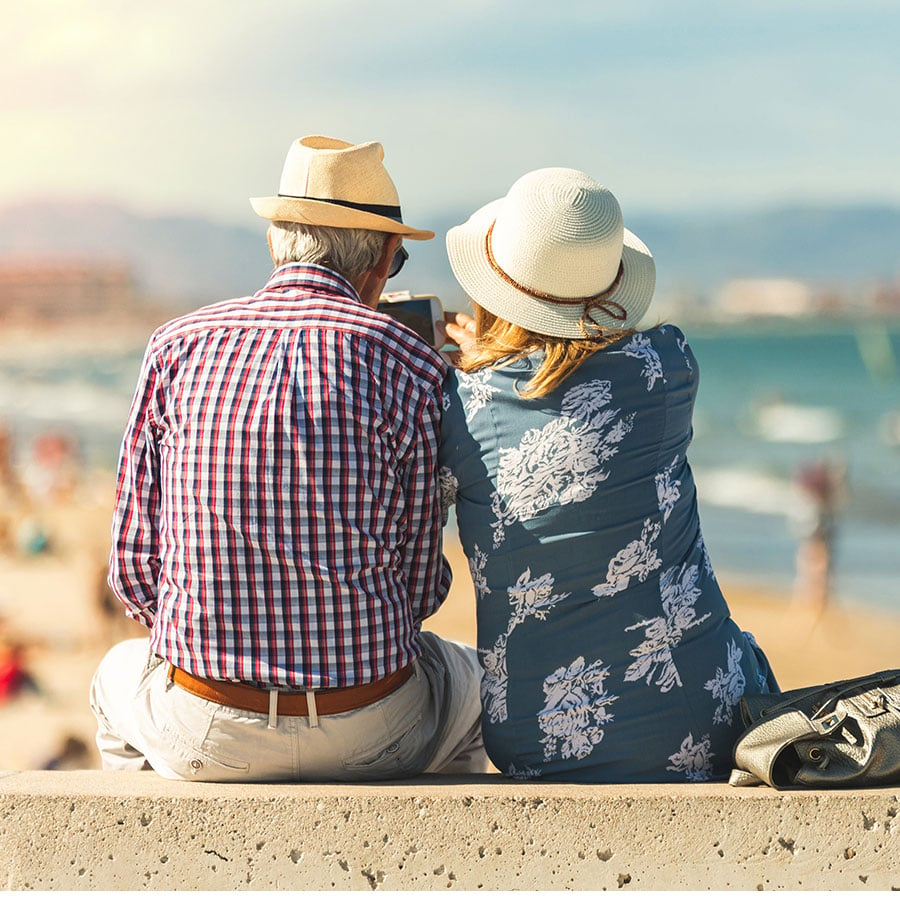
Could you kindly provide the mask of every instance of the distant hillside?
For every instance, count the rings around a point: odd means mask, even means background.
[[[732,278],[761,277],[792,277],[818,284],[858,285],[874,281],[891,281],[900,277],[900,209],[866,206],[842,208],[786,208],[754,213],[736,213],[705,218],[691,217],[679,220],[669,216],[645,216],[628,224],[647,244],[655,255],[661,286],[693,285],[707,291]]]
[[[33,203],[0,210],[0,259],[18,256],[40,259],[53,247],[61,256],[129,264],[137,280],[139,290],[149,298],[186,306],[253,292],[262,285],[272,268],[265,242],[265,223],[261,222],[258,229],[222,226],[199,218],[175,217],[143,217],[110,204],[92,203]]]
[[[705,217],[698,216],[644,215],[630,219],[627,225],[645,241],[656,257],[659,290],[686,289],[709,291],[733,277],[795,277],[821,284],[833,282],[846,287],[877,280],[884,281],[900,279],[900,209],[867,206],[846,208],[788,208],[756,213],[736,213]],[[155,300],[167,300],[186,306],[251,292],[261,287],[272,267],[265,247],[264,222],[255,228],[224,226],[198,218],[141,216],[107,203],[30,203],[0,210],[0,260],[21,255],[39,258],[55,247],[60,255],[130,263],[142,292]],[[451,307],[463,300],[446,261],[443,237],[447,229],[467,217],[464,213],[443,216],[430,224],[439,235],[433,242],[410,244],[411,259],[395,287],[438,293]]]

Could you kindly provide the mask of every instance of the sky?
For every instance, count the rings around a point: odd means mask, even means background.
[[[150,5],[124,0],[6,0],[0,42],[0,207],[32,199],[100,199],[146,214],[194,215],[245,226],[256,220],[247,198],[275,193],[290,141],[308,133],[384,143],[386,164],[398,188],[406,222],[421,228],[447,210],[468,212],[502,195],[520,174],[546,165],[582,169],[612,189],[626,211],[673,212],[810,204],[900,203],[900,5],[894,0],[748,0],[738,3],[691,0],[587,0],[429,3],[417,0],[155,0]]]

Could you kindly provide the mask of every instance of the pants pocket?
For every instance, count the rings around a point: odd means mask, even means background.
[[[409,776],[420,772],[428,761],[422,757],[428,747],[430,738],[429,729],[424,726],[423,696],[427,699],[427,687],[418,678],[414,678],[389,697],[351,716],[352,732],[355,739],[349,742],[341,765],[351,780],[363,780]]]
[[[422,746],[420,731],[421,715],[408,725],[408,729],[402,733],[385,733],[378,743],[357,751],[343,761],[343,769],[352,776],[363,780],[394,777],[415,774],[419,771]]]
[[[221,709],[216,703],[191,696],[173,687],[169,691],[170,695],[169,714],[164,721],[161,731],[162,737],[166,745],[166,761],[176,775],[187,780],[216,781],[245,780],[251,764],[223,750],[219,742],[209,736],[219,730],[213,727],[215,720]]]

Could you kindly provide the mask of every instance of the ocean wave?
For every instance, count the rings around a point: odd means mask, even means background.
[[[783,516],[797,501],[796,488],[791,480],[745,467],[718,467],[695,471],[698,497],[702,502],[717,506],[739,509],[756,513]]]
[[[845,431],[843,417],[836,409],[825,406],[816,406],[777,402],[758,404],[750,415],[749,430],[763,440],[782,443],[817,444],[834,442],[844,436]]]
[[[889,412],[884,414],[879,421],[878,428],[879,436],[883,443],[889,446],[900,450],[900,410]]]

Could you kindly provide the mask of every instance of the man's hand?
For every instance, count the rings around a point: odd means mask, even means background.
[[[441,354],[452,365],[457,365],[460,352],[464,350],[476,340],[475,319],[464,312],[444,311],[444,329],[447,342],[454,344],[458,347],[459,351],[446,351]]]

